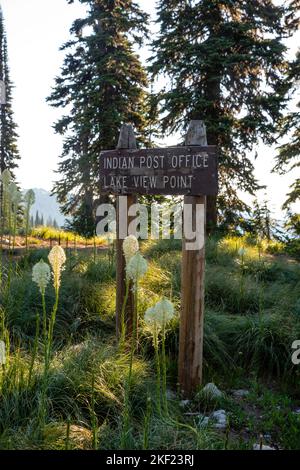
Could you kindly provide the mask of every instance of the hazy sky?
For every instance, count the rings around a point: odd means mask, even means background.
[[[14,100],[15,119],[19,127],[19,146],[22,158],[17,176],[23,188],[37,187],[51,189],[53,180],[57,177],[54,172],[61,149],[62,142],[60,137],[54,134],[52,127],[53,122],[60,116],[61,111],[52,109],[44,100],[49,94],[54,83],[54,77],[58,74],[65,54],[57,49],[69,38],[69,28],[73,20],[84,13],[84,8],[79,4],[68,5],[66,0],[0,0],[4,14],[7,33],[11,75],[15,85]],[[269,173],[273,164],[274,150],[260,145],[258,159],[256,163],[256,174],[260,181],[268,186],[267,195],[276,216],[280,216],[280,207],[288,190],[288,186],[295,175],[280,176]],[[138,0],[143,9],[152,14],[154,14],[155,0]],[[295,52],[300,36],[288,42],[292,54]],[[172,136],[165,140],[167,144],[177,144],[178,136]],[[143,50],[142,57],[146,57],[147,51]],[[264,190],[260,196],[264,195]]]

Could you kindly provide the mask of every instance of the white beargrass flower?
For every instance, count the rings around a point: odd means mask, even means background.
[[[174,306],[168,299],[164,298],[158,302],[152,307],[148,308],[145,313],[144,320],[149,326],[155,325],[161,328],[165,326],[169,321],[171,321],[175,314],[174,311]]]
[[[5,365],[6,363],[6,347],[4,341],[0,341],[0,365]]]
[[[128,278],[135,282],[136,282],[142,277],[145,275],[148,269],[148,264],[145,258],[139,253],[130,258],[128,265],[127,263],[126,271]]]
[[[48,264],[46,263],[41,259],[40,261],[33,266],[32,273],[32,279],[38,286],[40,290],[41,294],[44,294],[47,286],[49,282],[51,275],[50,268]]]
[[[126,260],[126,264],[128,264],[131,258],[134,257],[139,250],[139,244],[137,238],[133,235],[129,235],[124,239],[123,244],[123,252]]]
[[[245,248],[241,247],[240,249],[239,247],[238,254],[240,257],[244,257],[246,253],[246,252]]]
[[[55,290],[58,291],[61,281],[61,273],[64,268],[64,265],[66,261],[66,256],[64,251],[62,247],[58,245],[55,245],[50,252],[48,257],[53,273],[53,282]]]
[[[155,308],[153,307],[151,307],[147,309],[145,313],[144,318],[145,323],[146,323],[150,326],[154,325],[156,322],[156,315]]]
[[[154,307],[155,315],[156,322],[161,326],[164,327],[170,321],[171,321],[175,314],[174,311],[174,306],[168,299],[164,298],[162,300],[157,303]]]

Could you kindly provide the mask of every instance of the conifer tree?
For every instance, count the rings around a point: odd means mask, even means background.
[[[0,105],[0,169],[2,173],[6,169],[10,171],[12,175],[14,170],[17,166],[20,157],[17,145],[17,126],[14,120],[14,116],[12,108],[12,96],[13,86],[10,77],[8,61],[7,41],[4,23],[3,13],[0,6],[0,75],[1,87],[3,87],[1,95],[4,99],[4,103]]]
[[[64,108],[66,113],[55,125],[55,131],[64,137],[63,151],[58,171],[62,178],[53,187],[65,215],[72,216],[71,224],[72,228],[87,236],[93,235],[95,228],[95,206],[101,195],[99,189],[99,155],[102,150],[116,148],[121,123],[132,122],[141,140],[147,137],[147,117],[149,113],[149,98],[145,90],[148,84],[146,73],[133,49],[134,45],[140,46],[147,30],[147,17],[132,0],[79,0],[88,7],[86,17],[75,21],[71,29],[72,39],[61,47],[66,55],[60,76],[56,78],[54,90],[48,100],[52,106]]]
[[[287,217],[285,223],[285,228],[288,232],[288,236],[291,237],[291,234],[299,243],[300,235],[300,214],[298,213],[293,213],[288,210],[287,213]]]
[[[280,127],[280,136],[286,140],[279,148],[279,152],[276,158],[276,164],[274,170],[282,174],[286,173],[296,168],[300,168],[300,100],[297,105],[297,111],[290,112],[282,121]],[[287,79],[291,84],[294,92],[299,89],[300,71],[300,50],[295,59],[291,64],[289,73]],[[291,205],[300,199],[300,176],[293,183],[290,188],[292,190],[288,193],[287,198],[283,206],[283,209],[290,209]],[[289,136],[289,141],[287,141],[286,136]]]
[[[252,228],[252,232],[259,236],[268,240],[271,240],[272,236],[276,230],[276,223],[272,216],[271,211],[268,206],[268,203],[265,199],[261,205],[256,199],[253,205],[253,209],[251,222]]]
[[[41,224],[41,220],[39,215],[39,211],[37,210],[36,212],[34,224],[36,228],[37,227]]]
[[[162,112],[162,130],[169,132],[186,129],[191,119],[203,119],[207,126],[208,143],[218,145],[220,152],[220,185],[219,210],[237,209],[241,204],[237,195],[237,188],[252,194],[259,186],[253,174],[253,163],[249,157],[249,152],[254,150],[259,138],[268,145],[273,142],[277,123],[281,117],[290,84],[283,79],[287,69],[286,50],[283,40],[294,31],[297,25],[296,13],[299,0],[278,4],[270,0],[159,0],[157,12],[160,29],[158,38],[153,41],[153,54],[151,70],[154,77],[163,74],[169,79],[157,96]],[[216,202],[214,198],[208,198],[208,223],[215,227],[216,221]]]

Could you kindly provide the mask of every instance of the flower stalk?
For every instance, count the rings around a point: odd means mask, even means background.
[[[48,259],[52,268],[52,276],[55,293],[55,300],[49,321],[47,323],[47,317],[45,295],[46,289],[51,277],[51,273],[49,265],[42,260],[33,267],[32,278],[39,288],[41,294],[43,317],[42,315],[43,327],[44,351],[44,369],[42,393],[39,412],[41,424],[43,426],[45,422],[46,409],[47,387],[50,365],[52,349],[54,327],[58,308],[59,297],[59,293],[61,282],[61,273],[64,268],[66,257],[63,249],[59,246],[54,246],[49,254]]]

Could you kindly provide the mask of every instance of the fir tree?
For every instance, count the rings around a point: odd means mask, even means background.
[[[279,227],[277,227],[277,223],[275,219],[273,219],[271,211],[269,208],[267,200],[264,200],[261,205],[256,199],[253,205],[252,216],[250,219],[251,230],[250,231],[256,235],[260,237],[265,239],[270,240],[276,235],[280,232]]]
[[[300,214],[298,213],[293,213],[289,211],[287,213],[287,219],[286,219],[284,227],[288,230],[288,234],[293,236],[298,240],[300,239]]]
[[[17,167],[17,163],[20,157],[17,145],[17,126],[14,121],[14,117],[12,107],[12,94],[13,86],[10,77],[8,62],[7,42],[3,14],[0,6],[0,76],[1,86],[4,86],[2,95],[5,97],[5,102],[0,105],[0,168],[2,173],[7,168],[13,176],[13,170]]]
[[[158,4],[158,22],[160,26],[159,36],[153,43],[154,55],[151,68],[153,76],[163,74],[170,79],[156,97],[161,104],[163,131],[185,130],[191,119],[203,119],[207,126],[208,143],[218,145],[220,152],[220,187],[219,208],[226,211],[242,205],[236,193],[238,188],[251,194],[259,187],[253,173],[253,164],[248,155],[260,138],[268,145],[274,141],[275,126],[281,117],[290,84],[284,80],[287,64],[285,54],[286,48],[282,40],[294,31],[297,25],[296,13],[298,0],[287,4],[276,5],[270,0],[160,0]],[[216,202],[214,198],[208,198],[208,223],[214,226],[216,222]]]
[[[92,235],[95,230],[95,205],[101,196],[99,190],[99,155],[102,150],[116,148],[121,123],[132,122],[141,140],[147,137],[147,117],[149,117],[150,100],[145,90],[148,84],[146,74],[132,45],[141,45],[147,28],[147,17],[132,0],[79,0],[88,7],[86,18],[75,20],[71,29],[72,39],[61,48],[66,54],[61,74],[56,80],[55,88],[48,100],[52,106],[66,108],[67,112],[55,125],[55,131],[64,137],[63,151],[58,171],[62,177],[55,185],[54,190],[65,214],[73,217],[71,224],[73,229],[85,235]]]
[[[286,135],[290,135],[290,140],[279,147],[279,152],[276,158],[276,164],[273,170],[282,174],[286,173],[296,168],[300,168],[300,101],[297,105],[298,111],[290,112],[282,121],[280,127],[280,134],[283,139]],[[292,85],[294,92],[298,90],[300,77],[300,53],[299,51],[294,62],[292,62],[289,73],[286,80]],[[283,209],[290,209],[291,204],[297,202],[300,198],[300,178],[296,178],[295,182],[290,187],[291,191],[287,195],[287,199],[283,205]]]
[[[36,228],[37,227],[41,225],[41,220],[39,215],[39,211],[37,210],[36,212],[34,224]]]

